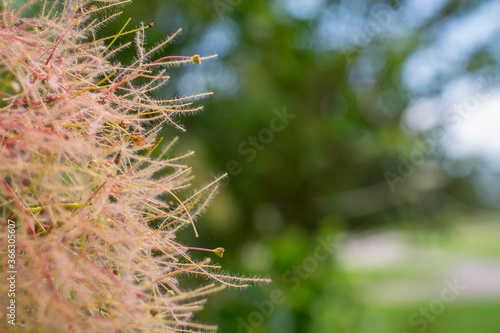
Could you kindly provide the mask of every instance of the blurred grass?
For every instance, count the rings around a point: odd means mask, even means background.
[[[500,332],[500,321],[495,320],[500,312],[500,301],[483,301],[479,302],[455,303],[447,306],[443,313],[437,316],[436,319],[428,324],[423,331],[427,333],[469,333],[473,332],[490,333],[496,333]],[[391,306],[385,306],[373,307],[369,309],[369,319],[362,333],[385,333],[389,332],[400,333],[408,333],[419,332],[420,326],[412,326],[409,322],[409,316],[420,308],[428,306],[428,303],[416,303],[418,304]]]
[[[500,227],[492,216],[476,217],[467,219],[456,217],[456,226],[448,231],[446,235],[436,236],[427,236],[426,241],[415,242],[415,236],[405,231],[398,231],[399,239],[402,245],[412,249],[396,260],[386,262],[377,266],[353,265],[353,257],[349,255],[339,261],[347,263],[341,267],[351,283],[361,297],[361,303],[365,304],[369,322],[374,326],[362,330],[369,333],[395,332],[459,333],[480,332],[491,333],[500,332],[500,321],[495,320],[500,312],[500,280],[495,290],[491,290],[491,294],[485,294],[481,287],[485,279],[500,279],[500,245],[497,235],[500,234]],[[435,315],[435,320],[420,324],[410,324],[410,316],[422,308],[428,308],[431,303],[439,298],[441,291],[445,288],[444,279],[452,281],[456,277],[460,283],[467,281],[467,289],[452,302],[446,304],[443,313]],[[473,273],[474,269],[480,269],[485,263],[488,267],[496,270],[497,275],[488,277],[488,270],[475,272],[476,280],[467,278],[459,273]],[[456,268],[464,265],[462,270]],[[371,247],[368,252],[376,247]]]

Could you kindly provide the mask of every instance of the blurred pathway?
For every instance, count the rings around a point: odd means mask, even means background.
[[[345,271],[351,276],[361,295],[368,300],[380,303],[410,303],[426,301],[440,297],[441,293],[451,284],[456,284],[460,290],[459,301],[476,300],[500,299],[500,244],[498,240],[500,233],[500,223],[492,222],[482,222],[457,227],[448,235],[413,235],[408,232],[392,231],[347,237],[339,248],[338,258]]]

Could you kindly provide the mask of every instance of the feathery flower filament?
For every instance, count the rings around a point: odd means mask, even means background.
[[[97,39],[94,32],[121,13],[108,14],[131,0],[70,0],[64,1],[32,0],[13,11],[8,0],[3,0],[0,18],[0,175],[0,213],[2,224],[12,219],[16,225],[17,266],[18,274],[16,304],[18,316],[16,322],[23,330],[37,332],[61,331],[70,332],[195,332],[217,328],[193,322],[194,312],[201,310],[207,296],[228,286],[245,287],[251,282],[269,282],[267,279],[242,278],[216,273],[221,268],[208,260],[195,261],[190,256],[188,250],[211,252],[222,258],[224,248],[208,249],[180,245],[176,239],[177,230],[191,226],[198,237],[195,221],[216,193],[222,176],[189,195],[185,194],[192,178],[191,170],[183,161],[193,153],[169,157],[176,138],[164,145],[158,134],[165,123],[184,131],[175,116],[203,109],[194,102],[212,93],[166,99],[157,98],[153,93],[171,78],[165,73],[169,67],[185,63],[197,63],[215,56],[184,56],[154,56],[178,34],[180,30],[149,50],[144,47],[145,33],[155,22],[127,31],[129,19],[117,34]],[[126,66],[113,61],[113,57],[131,43],[117,44],[121,36],[136,34],[137,58]],[[192,290],[183,290],[181,277],[194,273],[215,282]],[[0,244],[8,244],[5,228],[0,233]],[[29,8],[39,9],[40,17],[29,17]],[[3,295],[8,285],[6,279],[0,283]],[[0,273],[6,273],[6,267],[0,266]],[[158,150],[160,155],[154,159],[153,152]]]

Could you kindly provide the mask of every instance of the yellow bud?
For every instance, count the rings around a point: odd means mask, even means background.
[[[198,64],[199,65],[201,64],[200,57],[197,53],[196,55],[194,55],[191,57],[192,61]]]
[[[140,146],[144,145],[145,141],[145,140],[142,136],[136,135],[132,135],[131,140],[135,146],[139,147]]]
[[[225,250],[223,249],[225,248],[220,247],[218,248],[216,248],[213,252],[220,257],[222,257]]]

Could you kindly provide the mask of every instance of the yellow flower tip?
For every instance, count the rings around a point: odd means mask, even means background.
[[[150,28],[154,27],[155,23],[156,22],[152,22],[147,26]]]
[[[225,248],[220,247],[218,248],[217,248],[214,250],[213,251],[217,256],[222,257],[225,250],[223,249]]]
[[[157,314],[160,312],[156,309],[153,308],[149,310],[149,312],[153,317],[157,315]]]
[[[199,65],[201,64],[200,57],[197,53],[196,55],[194,55],[191,57],[192,61],[198,64]]]
[[[132,143],[136,146],[139,147],[144,145],[145,144],[145,140],[142,136],[136,135],[132,135],[131,138]]]

